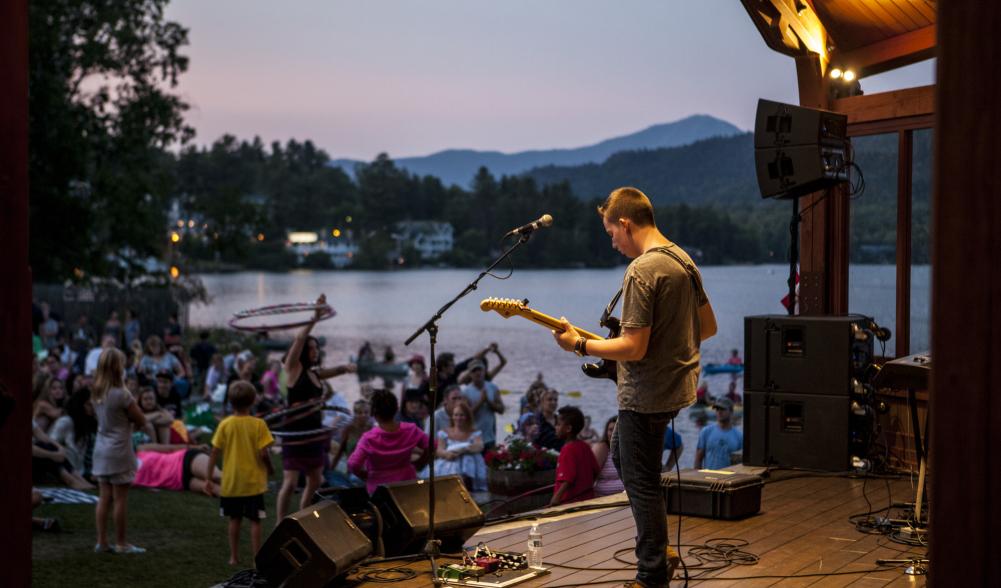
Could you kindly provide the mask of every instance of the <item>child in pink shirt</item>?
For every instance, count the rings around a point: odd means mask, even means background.
[[[373,395],[371,401],[373,415],[379,425],[363,434],[348,461],[348,468],[350,472],[365,480],[368,492],[372,494],[379,485],[393,482],[413,480],[417,477],[417,470],[428,463],[432,454],[428,436],[414,424],[397,422],[398,402],[394,394],[386,390],[378,390]],[[415,463],[410,461],[414,448],[419,448],[423,451]]]

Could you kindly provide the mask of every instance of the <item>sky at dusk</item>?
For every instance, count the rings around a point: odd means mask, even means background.
[[[191,106],[186,119],[197,131],[196,143],[209,144],[225,132],[248,139],[257,134],[264,140],[311,139],[333,158],[348,157],[367,160],[384,151],[395,157],[422,155],[449,148],[513,151],[585,145],[703,112],[751,130],[757,98],[797,102],[794,60],[768,49],[738,0],[636,0],[618,3],[599,0],[509,0],[490,2],[470,0],[298,0],[291,2],[251,0],[172,0],[166,16],[189,28],[190,45],[183,51],[192,61],[177,90]],[[866,93],[933,83],[933,60],[861,81]]]

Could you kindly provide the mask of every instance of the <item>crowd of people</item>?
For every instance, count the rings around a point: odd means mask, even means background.
[[[362,383],[361,397],[351,405],[328,384],[329,379],[358,370],[354,364],[326,368],[320,343],[311,333],[313,323],[301,329],[282,358],[268,360],[236,343],[223,345],[202,331],[188,348],[175,315],[161,333],[143,334],[136,313],[127,310],[125,323],[112,311],[98,338],[85,315],[67,326],[42,302],[36,324],[33,402],[33,476],[38,484],[61,483],[78,490],[98,490],[96,552],[143,553],[143,549],[126,541],[127,492],[133,486],[203,493],[221,498],[221,515],[228,517],[232,564],[236,562],[241,519],[249,519],[253,548],[258,547],[273,450],[281,452],[282,473],[277,476],[276,522],[290,512],[292,497],[299,491],[298,508],[307,507],[321,486],[365,486],[370,493],[380,484],[426,477],[432,460],[436,475],[459,475],[471,491],[487,491],[486,453],[519,439],[559,454],[552,505],[622,492],[623,486],[611,457],[616,416],[598,432],[578,407],[559,405],[560,394],[538,375],[518,401],[519,416],[513,429],[499,430],[498,417],[509,410],[494,379],[508,362],[495,342],[460,362],[451,352],[438,354],[438,402],[431,401],[428,364],[418,353],[405,360],[406,374],[399,383],[387,378],[381,388]],[[718,422],[702,430],[696,452],[696,467],[723,468],[740,443],[739,432],[730,426],[735,390],[715,399],[702,387],[698,401],[718,409]],[[673,468],[684,451],[680,436],[668,427],[664,442],[664,469]],[[302,406],[315,406],[292,418],[269,418]],[[112,515],[117,536],[110,541],[105,520]],[[432,418],[435,430],[433,442],[429,435]]]

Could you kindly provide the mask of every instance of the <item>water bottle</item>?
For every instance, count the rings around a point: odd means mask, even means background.
[[[532,527],[529,534],[527,558],[527,563],[530,568],[542,568],[542,535],[538,528],[538,523],[533,523]]]

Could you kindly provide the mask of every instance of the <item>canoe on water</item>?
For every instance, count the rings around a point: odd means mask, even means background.
[[[743,364],[723,364],[709,363],[702,366],[702,373],[708,375],[726,373],[734,374],[743,372],[744,368]]]

